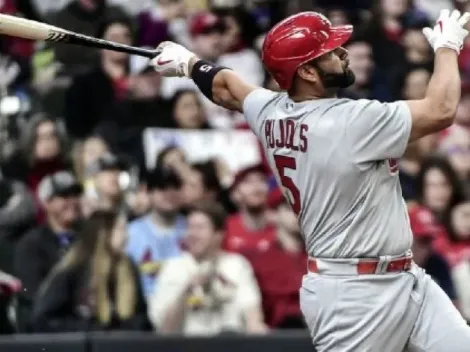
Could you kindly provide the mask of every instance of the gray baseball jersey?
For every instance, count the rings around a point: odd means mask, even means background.
[[[412,124],[410,110],[405,102],[381,103],[377,101],[330,98],[295,103],[284,93],[278,93],[263,89],[256,89],[244,100],[244,114],[251,128],[261,141],[270,165],[298,217],[309,255],[314,257],[339,258],[376,257],[382,255],[398,255],[406,253],[410,249],[412,238],[406,205],[402,197],[398,174],[397,159],[403,155],[408,142]]]

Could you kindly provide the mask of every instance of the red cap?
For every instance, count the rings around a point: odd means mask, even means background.
[[[293,83],[293,79],[298,68],[302,65],[341,46],[348,41],[352,34],[353,27],[349,25],[339,26],[333,26],[329,20],[320,13],[312,12],[301,12],[285,19],[273,27],[267,35],[263,43],[262,52],[262,60],[265,66],[277,82],[281,89],[289,89]]]
[[[434,238],[438,235],[441,229],[434,216],[427,208],[420,206],[416,206],[409,210],[409,216],[411,229],[413,233],[414,237],[419,238],[427,237]]]
[[[261,164],[257,164],[257,165],[250,166],[239,170],[236,174],[234,178],[233,182],[230,189],[234,189],[237,185],[243,181],[245,177],[249,175],[251,173],[261,173],[267,177],[268,173],[265,167]]]
[[[217,30],[221,32],[224,30],[224,25],[220,18],[214,14],[210,12],[203,12],[194,15],[190,21],[190,32],[193,37],[198,35],[207,33],[213,30]]]

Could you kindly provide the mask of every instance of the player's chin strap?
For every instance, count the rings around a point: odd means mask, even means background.
[[[217,73],[221,70],[229,68],[223,66],[219,66],[208,61],[201,59],[195,63],[192,69],[191,73],[191,77],[202,93],[209,99],[214,102],[212,89],[213,85],[213,81]]]

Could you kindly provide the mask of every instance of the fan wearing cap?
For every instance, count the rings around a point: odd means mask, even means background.
[[[80,199],[82,192],[82,187],[71,173],[61,171],[43,178],[38,187],[38,197],[43,205],[46,212],[47,220],[45,224],[34,228],[24,236],[18,244],[14,257],[14,272],[23,283],[24,289],[19,296],[18,307],[18,318],[21,331],[28,331],[30,315],[33,299],[41,283],[72,243],[76,232],[76,226],[81,217],[80,204]]]
[[[183,205],[183,198],[182,189],[183,183],[179,175],[170,168],[158,167],[148,172],[147,178],[147,188],[150,199],[151,208],[150,213],[130,223],[127,247],[127,253],[139,267],[144,294],[148,296],[153,292],[158,282],[158,274],[163,261],[180,255],[182,250],[182,240],[186,231],[186,219],[180,212]]]
[[[227,226],[224,241],[224,247],[226,250],[244,253],[253,252],[261,252],[267,250],[276,239],[275,228],[269,221],[267,205],[268,205],[268,188],[267,173],[265,167],[261,165],[254,165],[240,170],[236,175],[231,188],[231,194],[235,204],[238,206],[239,212],[229,217],[227,221]]]
[[[442,234],[444,230],[437,222],[434,216],[430,210],[422,206],[414,206],[409,211],[410,224],[414,238],[412,247],[413,257],[414,261],[426,271],[439,285],[454,303],[457,304],[457,297],[451,275],[451,270],[446,258],[442,256],[434,250],[433,245],[435,239]]]

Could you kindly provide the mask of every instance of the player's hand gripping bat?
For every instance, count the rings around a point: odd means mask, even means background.
[[[159,54],[159,50],[153,50],[125,45],[114,42],[96,38],[80,34],[47,24],[18,17],[2,14],[0,14],[0,35],[7,35],[26,39],[56,43],[64,43],[111,50],[133,54],[149,58],[153,58]]]

